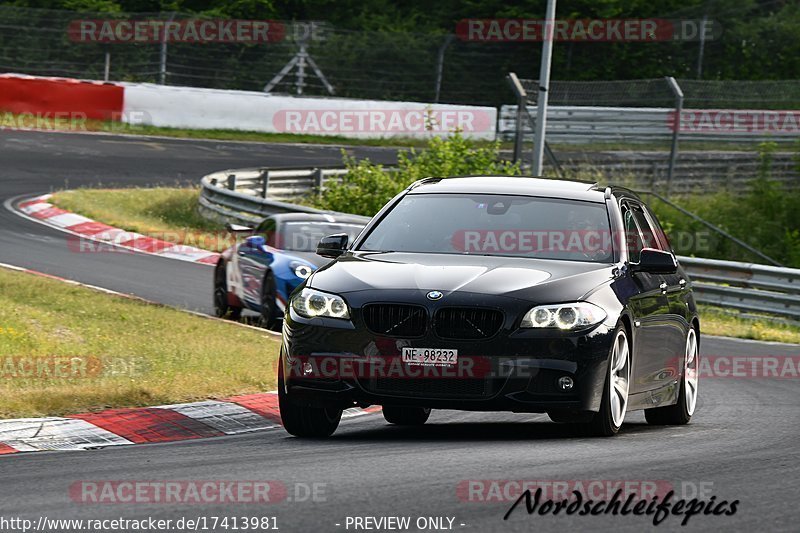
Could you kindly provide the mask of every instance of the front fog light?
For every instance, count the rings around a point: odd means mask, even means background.
[[[568,376],[563,376],[558,379],[558,387],[563,391],[568,391],[572,389],[574,385],[574,382],[572,378]]]
[[[526,328],[550,328],[564,330],[573,330],[593,326],[605,320],[607,315],[604,310],[596,305],[586,302],[576,302],[563,304],[538,306],[533,308],[525,314],[519,327]]]

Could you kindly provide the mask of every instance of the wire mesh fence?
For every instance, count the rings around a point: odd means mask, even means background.
[[[549,104],[561,106],[631,107],[674,107],[675,97],[664,78],[651,79],[602,81],[577,81],[551,80],[549,88]],[[528,79],[519,79],[528,94],[528,103],[532,105],[536,104],[538,92],[538,80]]]
[[[124,43],[79,42],[70,37],[69,28],[77,20],[116,19],[143,20],[190,20],[198,16],[185,13],[148,13],[108,14],[0,6],[0,71],[103,80],[107,66],[110,80],[261,91],[303,48],[330,84],[330,88],[308,65],[300,76],[296,67],[281,78],[271,91],[291,94],[328,95],[369,99],[402,100],[499,106],[514,101],[504,78],[509,70],[523,74],[538,72],[540,42],[472,42],[450,33],[409,33],[347,30],[326,25],[316,38],[301,41],[289,31],[283,39],[262,43],[205,42],[201,43],[169,42],[165,48],[160,42]],[[637,106],[672,106],[672,95],[664,88],[662,74],[675,76],[686,93],[686,107],[800,109],[800,81],[711,81],[690,79],[697,66],[698,42],[672,42],[642,43],[558,42],[553,60],[553,77],[560,81],[552,82],[552,105]],[[731,58],[725,55],[723,40],[705,42],[706,72],[713,73]],[[580,80],[625,78],[614,71],[640,60],[636,75],[649,79],[599,82]],[[625,61],[611,59],[618,53]]]
[[[797,109],[800,98],[800,80],[761,80],[757,81],[725,80],[698,80],[679,78],[677,82],[684,94],[684,107],[698,109]],[[548,100],[551,105],[571,106],[618,107],[675,107],[675,97],[664,77],[655,79],[596,81],[551,80]],[[528,104],[536,105],[538,81],[533,79],[519,79],[528,94]]]

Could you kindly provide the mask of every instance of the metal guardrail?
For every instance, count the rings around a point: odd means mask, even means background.
[[[283,169],[249,168],[219,171],[203,177],[201,181],[200,209],[209,216],[251,224],[273,214],[294,212],[321,213],[331,212],[286,202],[288,200],[298,198],[323,187],[326,180],[335,179],[346,173],[346,169]],[[370,217],[364,217],[364,222],[368,221]]]
[[[680,262],[691,278],[696,300],[701,303],[715,305],[748,313],[766,313],[800,321],[800,269],[769,266],[758,264],[686,257],[678,257]]]
[[[548,110],[547,123],[547,138],[550,143],[576,144],[602,142],[625,142],[636,143],[662,141],[667,142],[673,139],[675,110],[671,108],[600,107],[584,106],[550,106]],[[734,141],[754,144],[765,141],[786,142],[795,142],[798,135],[780,134],[772,135],[745,131],[722,133],[721,132],[681,132],[681,140],[710,141]],[[517,105],[502,105],[499,111],[497,133],[499,138],[509,140],[515,136],[518,113]],[[533,129],[527,123],[522,126],[525,137],[532,136]],[[529,111],[535,120],[536,109],[530,106]]]
[[[608,181],[624,180],[634,188],[647,188],[666,191],[668,180],[669,151],[615,151],[571,151],[559,150],[557,154],[562,173],[568,176],[578,172],[593,173]],[[745,191],[757,175],[762,165],[756,152],[717,152],[683,151],[678,159],[671,184],[671,192],[675,194],[687,194],[702,191],[708,192],[723,189],[734,191]],[[770,171],[771,179],[779,182],[784,189],[793,190],[800,188],[800,173],[793,153],[787,151],[773,153]],[[506,156],[511,157],[510,150]]]
[[[326,179],[335,179],[347,172],[343,169],[280,169],[252,168],[216,172],[201,178],[200,208],[213,216],[250,224],[272,214],[292,212],[325,213],[317,209],[286,202],[324,186]],[[696,299],[699,303],[715,305],[745,313],[763,313],[800,321],[800,269],[796,269],[737,262],[680,256],[679,260],[691,278]],[[365,224],[370,217],[364,217]]]

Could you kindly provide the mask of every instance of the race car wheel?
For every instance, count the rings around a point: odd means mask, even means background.
[[[214,277],[214,303],[215,315],[220,318],[227,318],[233,320],[239,320],[242,312],[242,307],[233,306],[229,304],[226,271],[226,266],[224,261],[220,260],[215,268]]]
[[[685,355],[683,359],[684,363],[684,369],[676,404],[672,405],[648,409],[644,411],[646,421],[652,425],[684,425],[690,421],[694,413],[697,402],[699,355],[696,330],[692,327],[687,335]]]
[[[278,392],[279,408],[283,426],[288,433],[297,437],[310,438],[323,438],[328,437],[334,433],[340,422],[343,409],[313,407],[297,404],[291,399],[285,389],[285,384],[282,357],[281,359],[278,372]]]
[[[279,311],[277,307],[276,300],[277,294],[274,276],[270,271],[265,276],[262,286],[261,313],[260,315],[259,324],[263,328],[276,331],[281,329],[281,320],[279,316]]]

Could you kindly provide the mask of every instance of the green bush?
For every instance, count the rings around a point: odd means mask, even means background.
[[[319,208],[371,216],[396,194],[420,178],[476,174],[495,175],[520,175],[519,166],[498,160],[499,146],[479,147],[457,133],[447,139],[433,138],[424,150],[400,153],[397,172],[391,172],[367,160],[358,161],[345,155],[348,172],[340,182],[330,182],[322,193],[308,198],[305,202]],[[786,191],[782,185],[770,179],[770,171],[775,143],[763,143],[758,147],[760,163],[757,176],[744,194],[725,191],[676,196],[673,201],[785,265],[800,268],[800,193]],[[653,199],[649,202],[672,241],[677,252],[681,255],[765,263],[763,259],[722,237],[668,205]],[[601,178],[584,172],[573,177],[584,180]]]
[[[678,196],[672,199],[679,205],[722,229],[770,257],[787,266],[800,267],[800,195],[795,191],[788,191],[779,183],[770,179],[770,171],[775,143],[762,143],[759,147],[759,168],[757,176],[743,195],[721,190],[715,193]],[[678,253],[700,257],[747,261],[765,262],[762,258],[708,230],[705,226],[687,217],[671,207],[655,200],[650,203],[672,240]],[[679,236],[708,234],[708,239],[687,239],[681,244]]]
[[[499,143],[480,147],[457,132],[447,138],[432,137],[427,147],[420,151],[414,149],[398,154],[398,171],[392,172],[367,160],[358,161],[345,155],[344,159],[348,172],[340,182],[330,181],[321,193],[308,198],[306,203],[322,209],[372,216],[390,199],[416,180],[428,177],[442,177],[462,175],[520,175],[520,166],[499,160]]]

